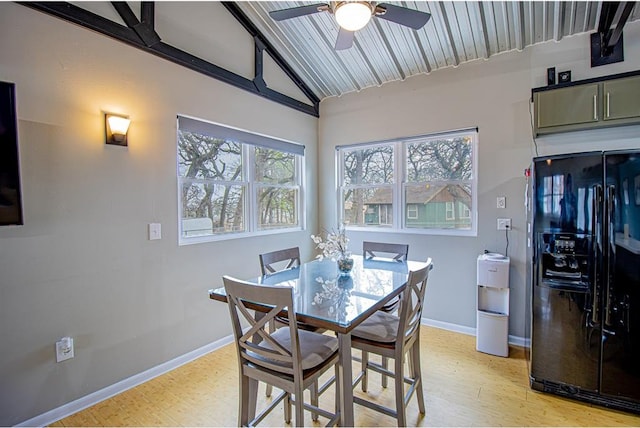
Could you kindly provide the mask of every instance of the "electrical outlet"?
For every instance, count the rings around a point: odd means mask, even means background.
[[[56,362],[59,362],[74,358],[74,345],[73,338],[69,337],[64,337],[58,341],[55,345],[56,353]]]
[[[505,209],[506,207],[506,197],[502,196],[498,197],[497,198],[497,208],[501,209]]]
[[[511,230],[511,219],[509,218],[498,218],[497,221],[497,230]]]

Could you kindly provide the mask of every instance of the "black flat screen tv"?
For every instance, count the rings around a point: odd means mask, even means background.
[[[23,225],[23,218],[19,161],[16,106],[15,99],[15,84],[6,82],[0,82],[0,225]]]

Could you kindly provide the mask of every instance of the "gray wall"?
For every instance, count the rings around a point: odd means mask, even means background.
[[[306,261],[314,256],[309,234],[335,224],[334,146],[474,126],[480,127],[479,176],[479,233],[477,238],[392,234],[375,237],[411,244],[411,258],[433,257],[436,265],[430,284],[426,315],[434,320],[473,328],[475,324],[475,258],[484,249],[504,251],[504,234],[495,231],[496,216],[513,217],[509,251],[513,259],[510,334],[523,335],[524,244],[523,171],[533,154],[529,122],[530,88],[544,85],[546,66],[572,70],[574,80],[640,68],[639,25],[634,23],[625,30],[626,62],[590,70],[587,37],[579,37],[445,70],[322,102],[320,120],[254,96],[92,32],[13,3],[0,3],[0,80],[16,82],[25,218],[25,226],[0,228],[0,340],[0,425],[14,425],[215,341],[231,333],[226,309],[207,298],[207,289],[218,285],[222,273],[245,277],[258,274],[257,253],[298,244]],[[179,247],[177,243],[176,114],[186,114],[306,144],[307,230],[288,234]],[[207,29],[220,32],[209,39],[199,39],[199,55],[249,78],[252,67],[251,40],[220,5],[219,13],[207,14]],[[548,138],[538,142],[540,153],[625,144],[638,146],[637,132],[627,130]],[[132,117],[129,148],[104,146],[102,110],[126,113]],[[157,24],[176,46],[183,46],[183,30],[169,28],[164,14],[183,12],[194,22],[204,17],[193,6],[159,3]],[[64,363],[54,363],[54,342],[67,334],[76,339],[76,358]],[[295,97],[296,91],[275,71],[266,81]],[[163,240],[147,241],[147,223],[162,223]],[[495,196],[507,195],[507,210],[495,209]],[[351,233],[353,248],[358,248],[365,236]],[[103,3],[91,3],[94,9],[106,8]]]
[[[0,8],[0,80],[16,82],[25,220],[24,227],[0,227],[0,426],[14,425],[231,334],[226,306],[208,299],[207,289],[220,286],[222,273],[243,277],[259,275],[258,253],[286,246],[300,245],[304,259],[311,259],[313,250],[308,231],[179,247],[177,243],[176,114],[184,114],[306,144],[307,206],[315,206],[317,198],[316,180],[317,119],[232,87],[93,32],[14,3],[2,2]],[[105,146],[102,110],[130,114],[129,147]],[[67,334],[75,338],[75,359],[56,364],[53,343]],[[251,38],[241,59],[226,55],[227,66],[238,72],[252,68]],[[162,241],[147,241],[147,223],[162,223]],[[310,209],[307,216],[309,230],[316,230],[316,213]],[[227,29],[220,23],[210,27],[232,36],[237,29]],[[272,75],[269,79],[285,86],[279,75]],[[227,14],[226,25],[239,25]],[[219,6],[222,18],[227,13]]]
[[[530,106],[531,88],[546,86],[546,68],[555,66],[557,71],[572,70],[573,81],[640,69],[640,22],[627,25],[624,31],[625,62],[590,69],[589,35],[582,35],[497,56],[487,61],[478,61],[389,84],[336,98],[326,99],[321,103],[319,171],[333,171],[335,162],[335,146],[396,138],[471,127],[479,127],[478,216],[478,237],[459,237],[390,233],[351,233],[352,248],[361,248],[362,239],[410,243],[410,259],[433,258],[434,269],[430,277],[424,316],[438,324],[449,323],[468,331],[476,327],[476,259],[485,249],[504,253],[506,244],[505,232],[496,230],[496,218],[502,217],[512,218],[508,253],[511,258],[510,281],[510,307],[509,334],[518,337],[524,337],[526,227],[524,203],[526,181],[523,173],[536,153],[531,130]],[[537,139],[538,155],[640,146],[640,127],[621,128],[550,136]],[[324,174],[320,186],[320,225],[327,228],[336,227],[335,183],[331,174]],[[496,196],[507,196],[507,209],[496,209]]]

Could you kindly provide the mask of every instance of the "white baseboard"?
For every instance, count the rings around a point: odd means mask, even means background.
[[[422,324],[433,327],[456,332],[469,335],[476,336],[476,328],[469,327],[440,321],[426,318],[422,318]],[[525,347],[529,343],[525,338],[517,336],[509,335],[508,338],[508,343],[517,346]]]
[[[233,342],[233,336],[230,335],[195,350],[125,379],[109,386],[30,419],[16,425],[19,427],[42,427],[47,426],[57,421],[80,411],[150,380],[196,359],[229,344]]]
[[[20,427],[42,427],[46,426],[132,388],[170,371],[233,342],[233,336],[229,335],[207,345],[123,380],[73,401],[16,425]],[[421,324],[460,333],[475,336],[477,332],[475,328],[424,318]],[[518,346],[524,346],[525,338],[514,336],[509,336],[509,343]]]
[[[442,329],[460,333],[475,336],[476,334],[476,329],[471,327],[463,326],[436,320],[422,317],[421,324]]]

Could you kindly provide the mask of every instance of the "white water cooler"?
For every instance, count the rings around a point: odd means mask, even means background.
[[[477,260],[477,313],[476,336],[477,340],[476,349],[481,352],[508,358],[509,283],[509,272],[510,258],[496,253],[486,253],[479,256]]]

